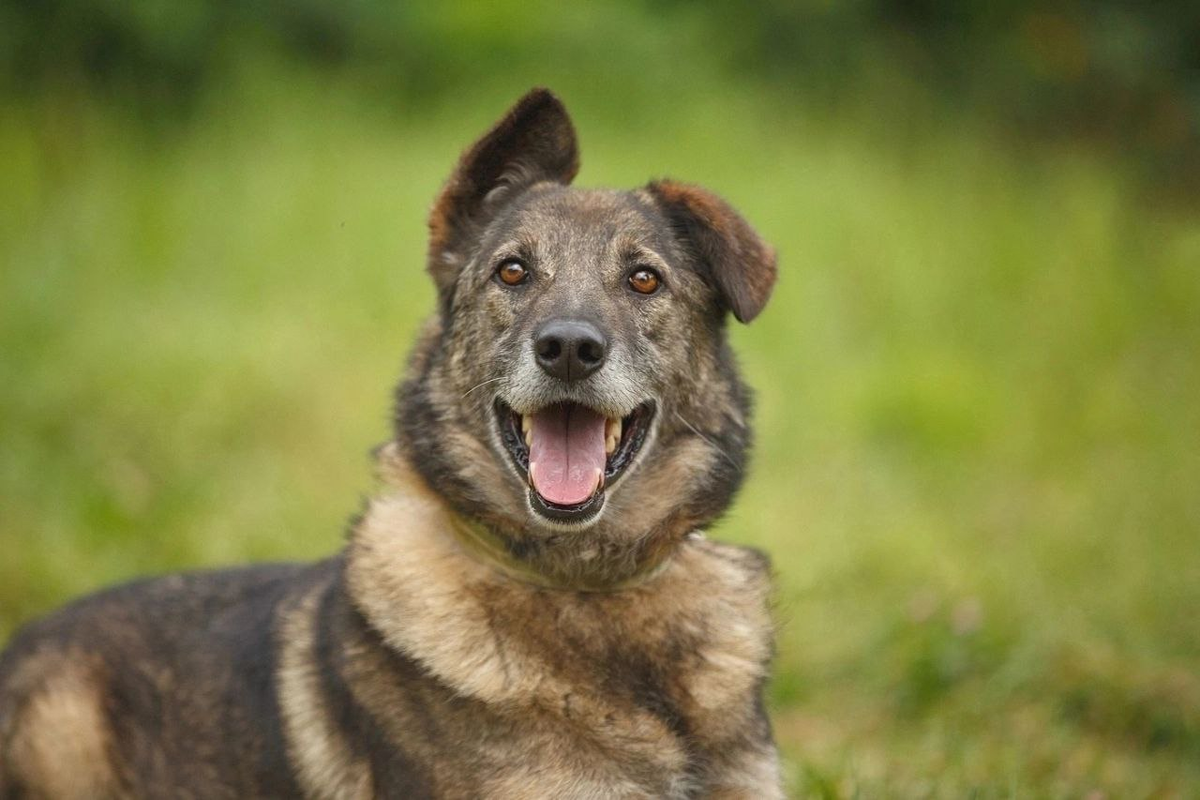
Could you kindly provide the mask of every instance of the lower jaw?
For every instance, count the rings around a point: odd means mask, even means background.
[[[551,503],[542,498],[535,489],[529,488],[529,502],[534,512],[537,516],[558,524],[571,525],[584,524],[595,520],[599,515],[605,503],[605,494],[603,488],[582,503],[576,505],[564,506]]]

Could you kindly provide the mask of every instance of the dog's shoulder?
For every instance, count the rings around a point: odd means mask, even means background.
[[[770,562],[765,554],[755,549],[706,539],[688,540],[680,547],[664,577],[664,584],[647,605],[649,612],[659,614],[667,623],[669,630],[691,632],[689,638],[698,657],[691,662],[695,666],[693,678],[707,687],[692,687],[712,705],[717,705],[718,685],[729,690],[729,703],[741,704],[765,677],[774,648],[774,628],[770,613],[772,586]]]

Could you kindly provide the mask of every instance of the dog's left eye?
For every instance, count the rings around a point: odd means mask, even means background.
[[[496,276],[503,284],[510,286],[517,286],[524,282],[528,277],[528,271],[520,262],[513,260],[503,262],[497,269]]]
[[[629,286],[635,291],[642,294],[651,294],[658,290],[661,283],[661,279],[655,271],[647,268],[642,268],[631,273],[628,279]]]

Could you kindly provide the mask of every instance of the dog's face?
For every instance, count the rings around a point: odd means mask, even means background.
[[[725,316],[751,320],[766,302],[775,277],[774,254],[730,207],[704,189],[665,181],[627,192],[568,188],[579,164],[574,132],[562,104],[545,90],[528,95],[463,157],[432,211],[429,268],[438,287],[440,314],[416,352],[411,373],[400,394],[397,425],[410,456],[432,485],[462,511],[487,520],[527,542],[576,534],[611,541],[630,540],[664,527],[701,525],[723,510],[738,485],[748,443],[747,394],[738,380],[725,339]]]

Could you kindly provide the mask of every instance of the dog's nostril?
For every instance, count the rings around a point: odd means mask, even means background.
[[[561,354],[561,342],[556,338],[544,338],[538,340],[538,355],[543,358],[550,359],[557,359]]]
[[[589,364],[601,361],[603,358],[603,352],[600,348],[600,342],[584,341],[580,342],[578,349],[578,357],[583,362]]]

